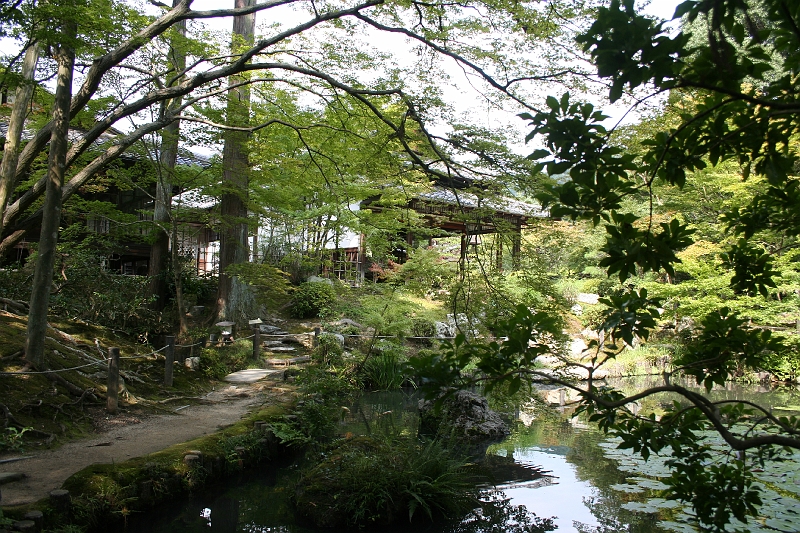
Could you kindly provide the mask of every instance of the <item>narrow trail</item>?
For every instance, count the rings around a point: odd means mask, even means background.
[[[60,488],[64,481],[75,473],[92,464],[116,463],[162,450],[170,446],[212,433],[241,419],[248,411],[283,393],[271,389],[269,381],[252,383],[245,380],[235,381],[203,397],[204,404],[188,406],[170,414],[147,415],[141,419],[123,414],[114,417],[110,416],[102,423],[103,429],[94,436],[68,443],[54,450],[44,450],[14,455],[31,457],[20,461],[0,464],[0,477],[5,473],[21,473],[25,476],[22,480],[0,485],[1,506],[12,506],[35,502],[48,496],[50,491]],[[7,453],[2,459],[13,456]]]

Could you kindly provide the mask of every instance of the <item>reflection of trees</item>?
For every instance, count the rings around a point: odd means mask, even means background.
[[[573,525],[581,533],[614,533],[618,532],[641,533],[652,533],[663,531],[657,526],[658,520],[655,515],[635,512],[620,508],[624,503],[640,499],[638,495],[612,490],[610,486],[619,483],[624,483],[629,475],[618,470],[616,462],[606,457],[598,444],[605,439],[598,431],[578,431],[573,440],[572,450],[565,459],[576,466],[576,477],[582,480],[590,481],[597,489],[597,496],[583,501],[600,525],[591,526],[575,521]]]
[[[614,491],[602,491],[598,498],[584,499],[584,503],[589,509],[598,522],[599,526],[592,526],[575,521],[573,525],[579,533],[617,533],[621,532],[634,533],[655,533],[663,531],[658,525],[659,520],[655,514],[637,513],[620,508],[621,500],[613,496]]]
[[[451,527],[444,529],[445,533],[542,533],[556,530],[557,526],[553,523],[553,518],[539,518],[533,513],[528,511],[524,505],[512,505],[503,492],[498,490],[487,491],[485,499],[481,500],[481,506],[474,510],[459,523]]]

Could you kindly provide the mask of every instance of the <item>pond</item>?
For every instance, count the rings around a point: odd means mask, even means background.
[[[665,485],[658,480],[667,473],[663,457],[646,462],[623,450],[617,450],[615,443],[579,419],[559,414],[557,409],[534,405],[518,411],[520,421],[507,441],[489,446],[487,454],[501,458],[490,462],[491,482],[485,485],[486,494],[503,503],[502,516],[518,518],[491,531],[536,531],[519,525],[520,514],[511,512],[521,505],[539,518],[552,518],[559,532],[606,533],[625,531],[632,533],[692,532],[690,512],[682,506],[661,497]],[[287,464],[267,467],[260,471],[243,474],[234,486],[191,497],[181,508],[134,519],[127,530],[135,532],[267,532],[308,533],[314,530],[295,523],[288,501],[297,473],[296,466]],[[760,475],[767,517],[740,526],[749,531],[800,532],[800,473],[797,468],[800,454],[795,454],[789,461],[766,468]],[[349,417],[342,422],[341,433],[361,434],[381,431],[412,432],[416,430],[417,395],[411,393],[368,393],[352,408]],[[757,399],[759,404],[796,410],[800,400],[797,390],[733,385],[712,391],[713,398]],[[443,533],[482,530],[462,523],[431,528],[429,533]],[[648,384],[641,381],[615,384],[638,390]],[[420,531],[420,528],[400,527],[394,531]],[[658,409],[657,403],[641,408]]]

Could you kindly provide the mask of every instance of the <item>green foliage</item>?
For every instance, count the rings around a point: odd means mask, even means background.
[[[762,368],[767,357],[771,354],[783,350],[780,341],[772,336],[772,332],[767,330],[757,330],[747,327],[746,322],[726,308],[722,308],[716,313],[709,314],[701,323],[701,333],[689,342],[679,357],[673,362],[685,373],[692,376],[709,390],[716,384],[724,385],[727,379],[747,368]]]
[[[337,296],[333,287],[327,283],[321,282],[303,282],[293,294],[289,309],[290,316],[297,318],[309,318],[321,316],[325,316],[332,313]]]
[[[445,447],[435,441],[424,443],[412,438],[384,438],[358,437],[337,443],[319,464],[304,471],[294,497],[298,512],[310,519],[319,527],[335,527],[366,528],[406,522],[429,521],[439,517],[457,517],[475,506],[477,499],[477,492],[465,461],[452,455]]]
[[[329,439],[337,425],[344,410],[354,399],[359,390],[356,383],[343,372],[334,372],[323,366],[312,365],[304,369],[298,377],[298,381],[303,398],[297,404],[293,414],[271,424],[274,433],[283,443],[292,446],[302,446],[317,445]]]
[[[208,347],[201,350],[200,355],[200,368],[203,374],[210,378],[220,380],[230,373],[246,368],[251,361],[253,353],[252,350],[252,342],[249,340],[237,340],[231,345],[216,347]]]
[[[317,345],[312,352],[311,356],[314,363],[324,366],[340,366],[343,361],[342,357],[344,352],[343,348],[340,344],[336,336],[330,333],[323,333],[317,337]]]
[[[24,444],[23,437],[25,433],[34,428],[27,427],[20,429],[13,427],[5,427],[0,433],[0,451],[7,451],[18,452],[24,450]]]
[[[547,98],[547,110],[521,116],[532,124],[528,140],[543,134],[545,147],[530,154],[551,176],[566,174],[540,198],[555,215],[605,224],[607,234],[600,263],[609,275],[627,283],[647,273],[655,299],[633,287],[603,300],[610,309],[601,327],[618,331],[627,342],[655,327],[662,297],[675,296],[673,313],[686,309],[702,323],[675,363],[708,388],[750,370],[790,360],[781,354],[781,343],[768,331],[747,327],[747,316],[769,317],[783,323],[795,317],[797,261],[785,258],[798,244],[797,194],[800,151],[796,132],[800,115],[794,105],[800,86],[798,55],[800,7],[777,0],[700,2],[687,0],[677,8],[676,17],[684,16],[682,30],[670,33],[662,24],[636,12],[632,0],[616,0],[598,9],[595,22],[578,40],[610,85],[609,99],[616,102],[626,88],[633,91],[671,92],[668,111],[658,123],[648,122],[627,152],[600,123],[605,118],[588,103],[571,103],[569,94]],[[663,389],[679,393],[689,404],[676,406],[661,419],[632,417],[623,409],[629,401],[612,388],[585,391],[583,407],[602,428],[618,433],[626,446],[647,456],[670,443],[675,454],[670,492],[675,497],[690,501],[702,527],[722,532],[731,519],[754,514],[760,501],[751,474],[752,463],[739,456],[722,463],[707,463],[711,453],[698,432],[713,427],[733,450],[772,453],[776,443],[800,449],[794,421],[776,419],[763,410],[749,411],[741,402],[710,402],[698,394],[671,383],[666,373]],[[640,392],[639,398],[657,394],[656,388]],[[737,173],[741,184],[720,174]],[[515,374],[494,372],[508,382]],[[662,197],[669,198],[667,209],[659,209]],[[654,280],[670,284],[656,290]],[[684,194],[702,201],[679,200]],[[677,204],[685,215],[676,216]]]
[[[271,307],[281,306],[288,299],[291,289],[288,279],[288,274],[271,265],[263,263],[249,263],[231,264],[226,271],[231,275],[236,276],[255,290],[257,300],[259,304]]]
[[[361,369],[365,388],[373,390],[397,390],[407,381],[404,350],[402,346],[392,342],[387,339],[383,339],[373,348],[374,354],[366,359]]]
[[[98,324],[134,335],[157,332],[164,327],[160,318],[149,307],[152,298],[149,292],[148,278],[144,276],[128,276],[115,273],[103,267],[112,250],[105,246],[96,248],[91,242],[80,245],[65,242],[59,249],[60,261],[56,262],[54,276],[54,291],[50,298],[50,312],[73,319],[78,318],[90,323]],[[9,288],[8,296],[27,301],[30,297],[29,279],[32,275],[35,253],[26,265],[17,270],[8,269],[0,273],[0,285]]]
[[[530,386],[530,381],[524,379],[527,370],[533,368],[537,357],[551,352],[553,345],[564,340],[560,320],[547,313],[533,313],[521,304],[515,310],[514,315],[507,320],[498,322],[493,328],[499,337],[507,337],[505,341],[479,342],[468,342],[463,334],[459,334],[453,342],[444,342],[439,352],[424,352],[410,358],[409,367],[424,380],[423,390],[436,390],[468,382],[470,377],[463,374],[463,369],[473,366],[480,373],[490,376],[504,376],[503,380],[489,380],[484,388],[488,394],[504,380],[508,380],[508,386],[503,392],[513,396],[523,385]]]
[[[435,337],[437,333],[436,326],[433,320],[422,317],[412,317],[411,323],[410,336],[425,338]],[[424,344],[430,344],[429,340]],[[426,341],[426,339],[420,339],[418,340]]]
[[[648,298],[647,290],[643,288],[638,291],[632,289],[600,299],[600,303],[605,304],[608,308],[604,315],[604,320],[598,329],[609,334],[612,339],[621,337],[629,346],[633,345],[634,338],[639,337],[647,341],[650,331],[656,327],[656,321],[659,315],[660,300]]]

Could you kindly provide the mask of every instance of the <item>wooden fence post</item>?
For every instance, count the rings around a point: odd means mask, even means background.
[[[120,349],[116,347],[111,347],[109,350],[108,371],[107,380],[107,411],[111,414],[116,414],[118,406],[119,376],[119,367]]]
[[[261,343],[260,338],[260,329],[257,324],[253,329],[253,357],[256,361],[260,355],[260,347]]]
[[[167,387],[172,387],[173,383],[174,357],[175,351],[175,336],[166,336],[165,364],[164,385]]]

